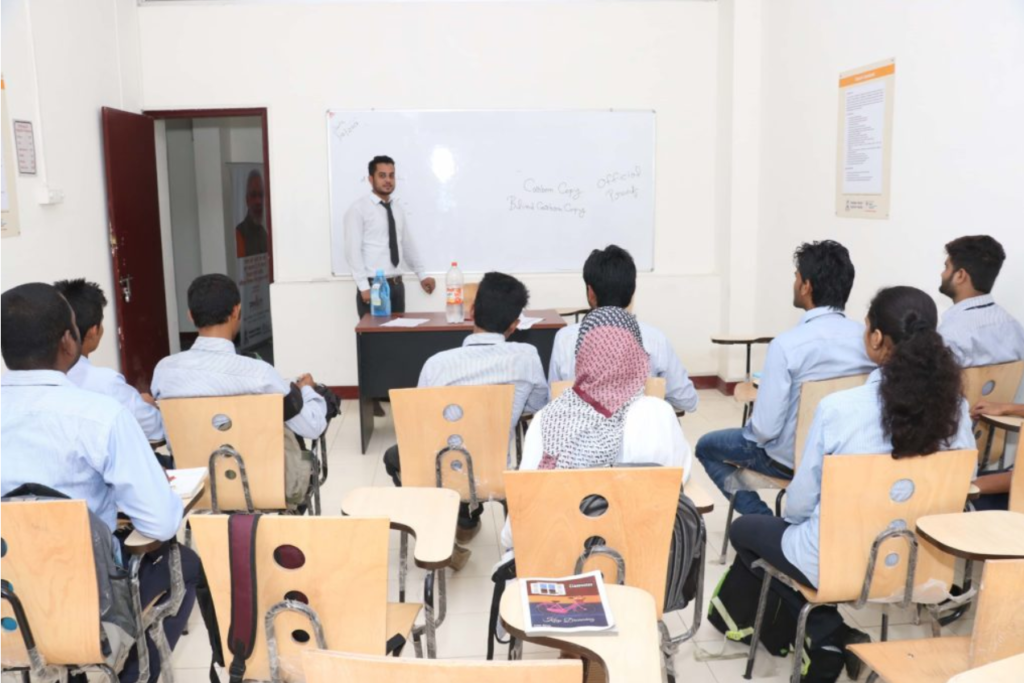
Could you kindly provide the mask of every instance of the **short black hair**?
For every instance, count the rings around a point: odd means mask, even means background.
[[[812,284],[812,302],[815,307],[830,307],[839,310],[844,310],[854,283],[855,269],[846,247],[832,239],[801,244],[794,253],[794,262],[802,279]]]
[[[75,334],[72,309],[64,298],[54,286],[44,283],[29,283],[12,288],[0,295],[0,322],[3,332],[0,342],[0,352],[6,365],[13,370],[49,369],[55,366],[61,341],[66,331]]]
[[[636,287],[636,267],[633,258],[625,249],[613,244],[602,250],[593,250],[583,266],[583,277],[586,284],[593,289],[599,307],[607,306],[628,307],[633,298]]]
[[[188,288],[188,305],[193,321],[197,328],[203,328],[226,323],[233,310],[241,302],[239,289],[235,282],[228,276],[221,274],[207,274],[196,278]]]
[[[975,290],[986,294],[991,292],[1006,256],[1004,249],[998,241],[988,235],[963,236],[946,244],[945,249],[955,269],[963,269],[970,275],[972,284]]]
[[[103,310],[108,302],[100,286],[83,278],[69,280],[62,280],[54,283],[54,287],[60,292],[74,311],[77,328],[81,339],[85,338],[87,332],[92,328],[102,323],[104,317]]]
[[[479,284],[474,305],[474,325],[488,332],[504,334],[522,312],[529,300],[529,293],[524,284],[513,276],[497,272],[487,272]]]
[[[383,164],[395,166],[394,160],[388,156],[384,155],[377,155],[368,164],[369,175],[373,176],[375,173],[377,165]]]

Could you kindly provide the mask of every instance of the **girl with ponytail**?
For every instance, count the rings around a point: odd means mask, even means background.
[[[819,403],[808,437],[801,463],[787,491],[785,517],[745,516],[733,523],[730,537],[740,560],[748,566],[761,557],[802,584],[818,587],[820,495],[823,458],[830,454],[854,454],[891,453],[894,458],[919,457],[943,450],[975,448],[968,405],[962,395],[960,366],[937,332],[938,313],[933,299],[917,288],[901,286],[880,290],[871,303],[867,314],[864,344],[868,355],[879,367],[870,374],[864,386],[832,394]],[[783,587],[778,594],[788,602],[804,603],[800,594]],[[845,641],[862,640],[867,636],[846,628]],[[830,617],[827,612],[817,616],[824,608],[819,608],[811,616],[820,620]],[[859,663],[848,657],[846,666],[859,670]]]

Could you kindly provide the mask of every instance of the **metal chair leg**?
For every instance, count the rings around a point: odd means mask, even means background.
[[[806,638],[806,628],[808,619],[811,612],[816,608],[823,605],[808,602],[801,609],[798,619],[793,654],[794,659],[791,677],[791,683],[800,683],[802,678],[804,642]]]
[[[725,529],[724,537],[721,554],[718,560],[718,564],[723,565],[726,563],[729,544],[729,535],[734,514],[735,508],[735,501],[736,493],[733,493],[730,501]]]
[[[408,567],[408,533],[404,530],[400,532],[400,548],[399,571],[399,602],[405,602]]]
[[[763,577],[759,598],[753,633],[747,659],[747,663],[744,675],[744,679],[749,680],[751,679],[760,637],[761,630],[763,623],[771,577],[769,573],[765,571]]]

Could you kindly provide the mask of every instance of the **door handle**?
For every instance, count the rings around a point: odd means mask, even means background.
[[[131,286],[132,276],[128,275],[120,278],[119,283],[121,287],[123,299],[125,303],[130,303],[131,299]]]

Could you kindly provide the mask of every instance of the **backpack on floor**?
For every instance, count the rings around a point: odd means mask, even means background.
[[[718,583],[710,600],[708,610],[708,621],[729,639],[749,645],[752,639],[762,581],[737,557]],[[837,611],[820,608],[812,613],[808,621],[805,642],[799,655],[803,658],[803,682],[832,683],[841,675],[845,659],[842,647],[848,628]],[[774,581],[767,597],[764,620],[759,641],[775,657],[785,657],[793,651],[798,612],[779,596],[778,590],[792,590]]]

